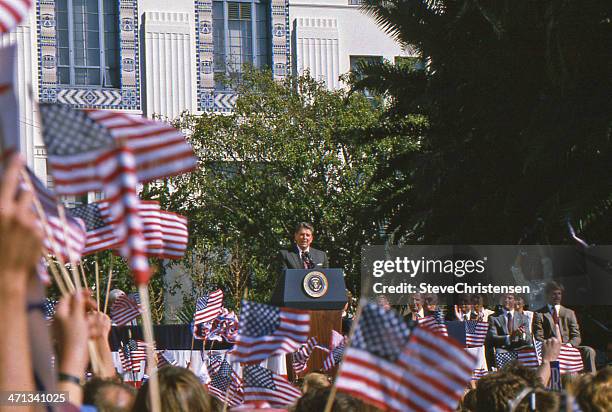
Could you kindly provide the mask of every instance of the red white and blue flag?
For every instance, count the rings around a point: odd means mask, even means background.
[[[488,323],[486,322],[474,320],[466,320],[465,323],[465,331],[466,347],[478,347],[484,345],[488,330]]]
[[[211,322],[221,313],[223,302],[223,291],[219,289],[217,290],[197,299],[196,304],[196,310],[194,314],[194,326]]]
[[[127,324],[137,318],[141,314],[142,310],[138,301],[135,297],[128,295],[120,295],[114,302],[110,309],[110,316],[113,322],[119,326]]]
[[[19,24],[27,18],[29,11],[32,4],[32,0],[0,0],[0,34],[9,32],[14,29]]]
[[[218,354],[212,354],[208,361],[208,373],[210,380],[207,386],[209,393],[217,398],[231,407],[237,406],[243,403],[243,381],[233,369],[230,363],[222,356]]]
[[[470,380],[475,363],[475,359],[453,340],[423,328],[415,328],[411,333],[401,317],[396,312],[386,310],[374,304],[366,304],[363,308],[356,330],[344,357],[336,383],[338,389],[361,399],[366,402],[384,410],[419,411],[427,411],[454,410],[466,387]]]
[[[82,253],[86,255],[109,249],[118,247],[119,243],[115,232],[115,228],[110,215],[109,204],[105,201],[101,201],[74,208],[68,210],[69,214],[84,221],[86,228],[86,243]]]
[[[440,311],[437,311],[432,314],[418,319],[418,326],[422,327],[444,336],[448,336],[448,331],[443,315]]]
[[[284,377],[274,373],[268,369],[258,365],[246,365],[243,369],[243,373],[244,401],[245,405],[256,405],[262,402],[266,402],[272,407],[280,407],[293,404],[302,394],[299,389],[290,384]]]
[[[139,201],[136,191],[138,180],[136,174],[136,162],[134,154],[121,140],[116,140],[109,130],[90,117],[87,112],[73,109],[66,105],[52,104],[40,104],[41,119],[43,124],[43,138],[47,147],[48,158],[57,193],[67,195],[77,195],[92,191],[104,191],[108,203],[111,219],[115,226],[115,234],[121,246],[121,253],[126,259],[137,284],[147,283],[150,275],[149,263],[146,256],[142,222],[138,213]]]
[[[146,361],[146,346],[145,342],[136,340],[130,339],[122,348],[119,352],[120,359],[123,370],[130,372],[137,373],[141,371],[141,362]]]
[[[532,368],[536,368],[542,363],[542,342],[535,341],[533,347],[523,349],[516,351],[496,352],[496,366],[501,369],[508,363],[516,360],[523,365]],[[558,359],[561,373],[564,374],[581,372],[584,368],[582,359],[579,350],[573,347],[569,344],[563,344],[560,350],[560,354]]]
[[[38,224],[45,236],[43,243],[47,250],[56,255],[61,255],[62,259],[66,262],[72,261],[77,262],[81,259],[86,243],[86,230],[84,222],[81,219],[75,218],[67,212],[65,214],[65,224],[59,213],[59,208],[63,206],[58,201],[55,195],[48,189],[44,185],[30,169],[25,170],[33,187],[34,193],[40,204],[44,213],[44,219],[50,234],[43,229],[44,224],[37,212]]]
[[[271,356],[295,352],[303,344],[307,342],[309,331],[310,316],[307,311],[279,307],[247,301],[243,301],[241,310],[239,331],[232,354],[235,362],[249,363],[262,361]]]
[[[307,343],[301,346],[297,351],[292,353],[292,364],[293,368],[296,373],[301,373],[307,370],[307,363],[313,351],[318,345],[317,341],[315,337],[310,337],[307,341]]]

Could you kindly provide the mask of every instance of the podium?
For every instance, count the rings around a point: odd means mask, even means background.
[[[317,268],[315,269],[286,269],[277,280],[276,288],[271,301],[273,305],[298,309],[308,310],[310,314],[310,336],[315,337],[320,344],[328,346],[331,340],[331,333],[332,329],[342,333],[342,311],[347,301],[346,288],[342,269],[332,268]],[[315,348],[308,363],[308,371],[322,371],[324,361],[327,354]],[[291,379],[293,370],[290,364],[288,364],[288,372]]]

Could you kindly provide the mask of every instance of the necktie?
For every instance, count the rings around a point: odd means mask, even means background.
[[[509,311],[507,315],[508,327],[508,331],[511,336],[513,332],[513,317],[511,313]]]
[[[314,265],[310,257],[308,252],[301,252],[304,269],[311,269],[315,266]]]
[[[551,308],[553,320],[556,325],[559,325],[559,319],[557,311],[555,307],[553,305]]]

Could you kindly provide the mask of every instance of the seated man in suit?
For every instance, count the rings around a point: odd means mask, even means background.
[[[329,268],[328,260],[326,252],[309,247],[314,239],[314,228],[310,223],[300,222],[296,227],[294,231],[294,246],[292,250],[282,250],[279,252],[280,270],[289,269],[304,269]]]
[[[547,305],[534,312],[533,327],[533,333],[536,340],[541,341],[556,336],[556,327],[558,324],[560,330],[562,343],[568,343],[579,350],[583,360],[585,371],[596,372],[595,359],[595,352],[593,348],[586,346],[581,346],[581,334],[574,311],[562,306],[561,303],[563,291],[563,287],[559,284],[555,282],[551,282],[546,285],[544,290],[547,301]]]
[[[505,294],[502,301],[503,308],[502,312],[496,316],[489,316],[488,320],[489,324],[488,339],[496,351],[508,351],[533,344],[529,332],[529,320],[526,315],[515,310],[515,296],[512,294]]]

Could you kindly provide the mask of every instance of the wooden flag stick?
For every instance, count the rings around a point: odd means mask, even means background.
[[[157,373],[157,367],[155,363],[153,336],[152,318],[147,286],[146,284],[140,284],[138,288],[142,310],[143,330],[145,341],[147,348],[147,362],[149,365],[149,393],[152,412],[161,412],[161,399],[159,389],[159,383]]]
[[[100,311],[100,294],[99,287],[100,283],[99,278],[99,266],[97,256],[94,262],[95,270],[95,284],[96,294],[97,310]]]
[[[111,258],[108,272],[107,283],[107,284],[104,307],[104,311],[105,315],[107,313],[108,303],[111,285],[112,279],[112,275],[113,263],[114,255],[111,254]]]
[[[77,293],[80,293],[83,287],[81,283],[81,279],[79,278],[77,266],[75,262],[73,253],[69,243],[69,239],[67,231],[67,223],[64,206],[62,204],[58,204],[57,208],[61,223],[68,256],[70,264],[71,271],[76,289]],[[85,284],[86,287],[86,281]]]
[[[65,267],[61,253],[53,235],[53,233],[48,224],[45,213],[34,189],[32,181],[26,171],[22,168],[21,175],[28,188],[33,195],[33,202],[45,233],[58,260],[60,268],[60,271],[67,286],[70,292],[73,293],[75,288]]]
[[[81,261],[79,262],[78,263],[78,268],[82,278],[84,287],[87,288],[89,287],[87,280],[86,273],[84,269],[84,267]]]
[[[47,263],[54,279],[63,297],[68,296],[69,292],[66,286],[62,280],[59,273],[56,268],[54,263],[49,256],[47,252],[49,251],[44,251],[44,256]]]
[[[367,302],[365,299],[361,299],[354,318],[353,319],[350,332],[346,343],[344,351],[345,356],[351,344],[354,337],[355,332],[359,322],[363,307]],[[338,378],[340,374],[339,370],[330,390],[329,396],[325,407],[324,412],[331,412],[337,391],[337,387],[336,383]]]

